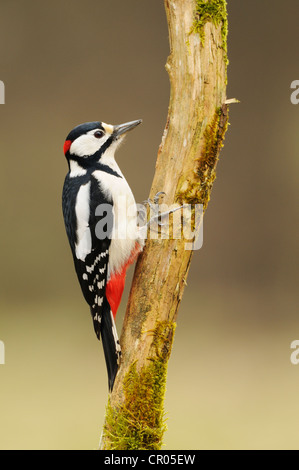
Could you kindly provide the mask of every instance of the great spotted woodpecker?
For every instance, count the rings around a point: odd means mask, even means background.
[[[88,122],[75,127],[68,135],[64,144],[64,153],[68,162],[69,170],[64,182],[62,202],[66,230],[73,256],[76,271],[83,294],[90,307],[94,328],[98,339],[102,338],[104,353],[107,367],[109,391],[112,390],[120,359],[121,351],[114,321],[122,296],[127,268],[136,258],[143,247],[143,241],[140,237],[137,222],[137,209],[133,194],[114,157],[114,153],[127,132],[140,124],[142,120],[138,120],[114,126],[99,122]],[[105,230],[103,233],[97,234],[97,226],[106,214]]]

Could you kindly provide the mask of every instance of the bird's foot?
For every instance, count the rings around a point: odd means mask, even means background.
[[[160,197],[165,195],[166,194],[164,191],[160,191],[154,196],[153,201],[150,198],[145,201],[144,200],[144,205],[149,207],[150,209],[150,218],[146,225],[147,225],[148,228],[151,224],[151,223],[155,221],[158,225],[159,226],[163,226],[162,220],[161,218],[162,214],[160,210]]]
[[[164,191],[160,191],[154,196],[153,200],[149,199],[145,201],[141,207],[141,214],[139,213],[141,223],[139,223],[139,232],[140,238],[144,239],[149,236],[152,238],[162,238],[166,239],[170,236],[169,231],[169,222],[170,224],[169,216],[174,213],[184,208],[184,205],[180,206],[175,206],[169,207],[165,204],[161,204],[160,199],[166,194]],[[149,208],[149,219],[148,216],[148,212],[146,206]]]

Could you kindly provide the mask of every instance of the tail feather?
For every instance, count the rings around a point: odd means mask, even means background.
[[[97,321],[94,322],[95,329],[98,339],[101,335],[108,376],[108,381],[109,391],[112,391],[115,379],[118,369],[121,355],[121,351],[118,337],[113,315],[111,311],[110,306],[106,298],[105,297],[100,323]]]

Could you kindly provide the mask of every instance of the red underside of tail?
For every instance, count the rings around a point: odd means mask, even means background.
[[[112,312],[114,317],[115,318],[121,299],[124,288],[125,282],[126,273],[126,269],[125,268],[122,272],[112,276],[107,284],[106,289],[106,296]]]
[[[120,272],[118,272],[112,275],[107,284],[105,294],[106,292],[106,297],[111,308],[114,318],[115,318],[118,309],[120,304],[125,284],[126,271],[130,264],[132,264],[140,251],[140,247],[137,241],[135,247],[131,255],[131,256]]]

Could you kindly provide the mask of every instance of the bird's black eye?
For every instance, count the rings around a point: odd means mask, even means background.
[[[96,138],[100,138],[104,136],[104,132],[100,130],[96,130],[98,131],[95,131],[94,135]]]

